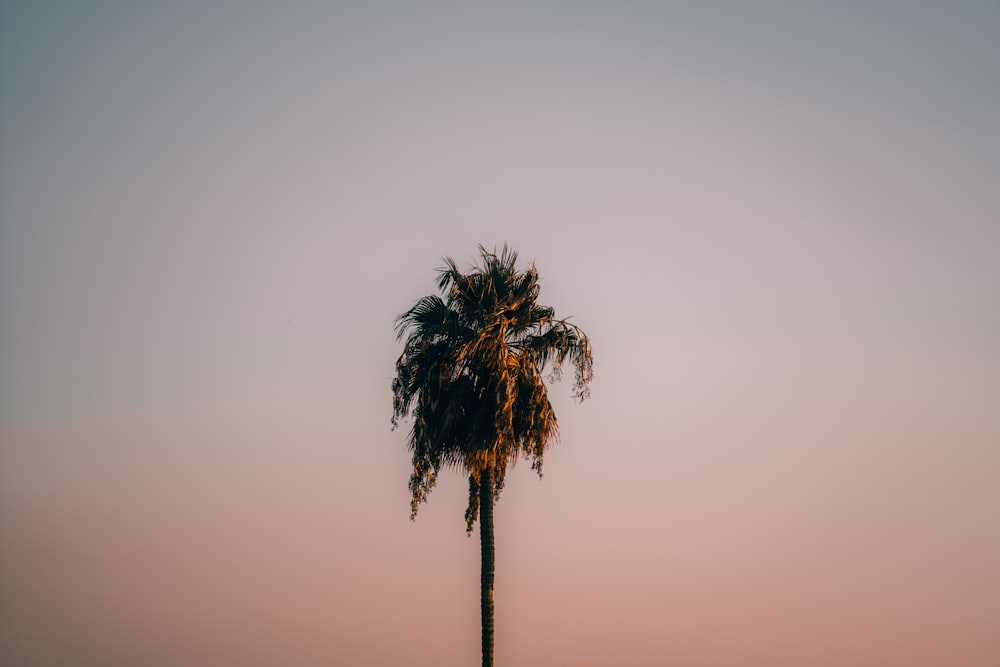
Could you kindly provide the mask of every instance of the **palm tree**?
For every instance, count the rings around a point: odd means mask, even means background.
[[[480,523],[481,555],[482,667],[493,667],[494,504],[503,488],[507,467],[524,456],[541,477],[543,454],[558,435],[556,418],[541,373],[549,367],[552,379],[558,379],[567,359],[575,368],[574,397],[580,402],[588,396],[592,376],[592,353],[587,334],[565,319],[556,319],[553,308],[538,305],[539,279],[533,263],[520,273],[515,268],[517,253],[505,246],[499,255],[479,246],[481,265],[464,274],[450,257],[439,273],[438,287],[444,299],[436,295],[425,296],[396,319],[397,339],[406,339],[392,385],[394,400],[393,428],[405,417],[413,417],[408,442],[413,468],[409,481],[412,520],[432,489],[442,468],[454,468],[469,477],[469,499],[465,514],[467,533],[471,533],[478,513]]]

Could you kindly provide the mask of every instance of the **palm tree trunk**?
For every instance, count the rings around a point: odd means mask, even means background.
[[[493,484],[493,467],[487,467],[481,475],[479,491],[480,495],[479,509],[480,513],[481,561],[481,603],[482,625],[482,667],[494,667],[494,602],[493,598],[495,557],[494,539]]]

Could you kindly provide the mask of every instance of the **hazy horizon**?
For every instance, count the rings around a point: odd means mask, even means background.
[[[1000,4],[975,0],[866,3],[770,2],[309,3],[0,3],[0,664],[55,667],[456,666],[479,662],[479,538],[464,533],[465,481],[447,474],[411,524],[404,428],[390,430],[395,316],[433,289],[444,256],[471,263],[477,247],[509,244],[540,270],[542,302],[587,330],[596,353],[592,398],[577,406],[566,380],[551,388],[562,432],[540,482],[525,463],[512,471],[496,508],[496,664],[526,667],[996,667],[1000,660],[1000,269]]]

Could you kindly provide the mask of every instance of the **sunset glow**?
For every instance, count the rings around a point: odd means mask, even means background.
[[[549,390],[561,429],[540,481],[525,461],[511,470],[496,507],[496,660],[500,667],[994,667],[1000,663],[1000,128],[1000,4],[961,0],[947,3],[639,3],[0,3],[0,665],[60,667],[460,667],[479,660],[479,543],[465,532],[468,480],[447,470],[412,523],[405,429],[391,430],[396,316],[433,291],[445,255],[470,265],[478,247],[511,244],[541,275],[540,301],[585,329],[596,352],[591,397],[573,402],[571,373]]]

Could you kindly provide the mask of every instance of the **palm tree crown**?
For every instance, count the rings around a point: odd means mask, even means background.
[[[516,270],[517,253],[505,245],[499,255],[479,246],[482,265],[463,273],[449,257],[439,274],[438,287],[444,298],[434,295],[424,297],[396,319],[397,338],[405,340],[392,385],[394,400],[393,427],[402,417],[413,416],[408,442],[413,466],[410,482],[412,519],[433,488],[440,469],[450,467],[469,474],[469,504],[466,511],[467,530],[471,533],[479,508],[481,479],[491,481],[487,497],[494,502],[504,485],[506,468],[523,456],[540,475],[545,449],[558,437],[557,423],[542,375],[547,366],[557,380],[567,359],[575,367],[574,397],[581,401],[589,395],[593,360],[588,336],[565,319],[555,319],[554,309],[537,304],[539,277],[532,263],[522,272]]]

